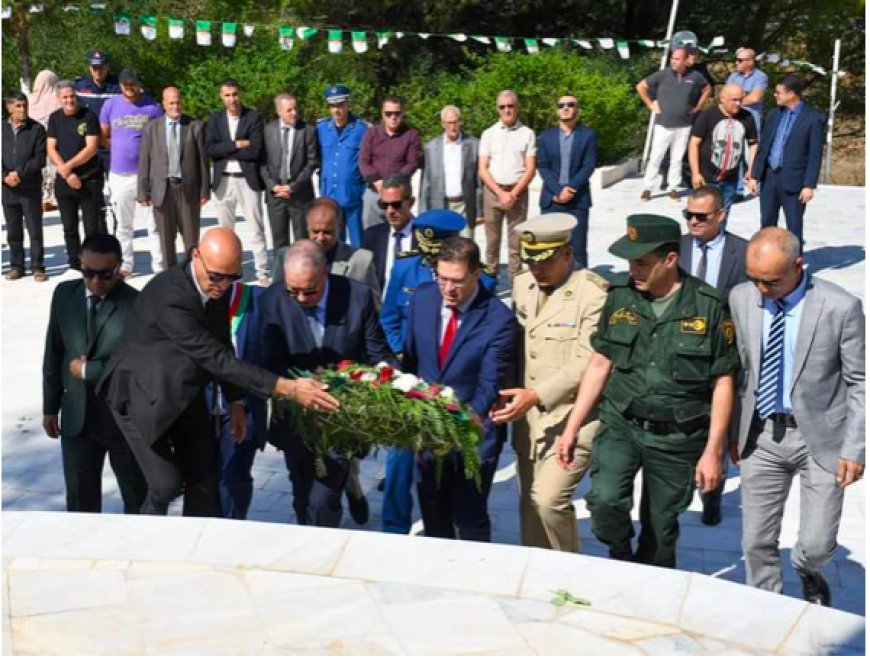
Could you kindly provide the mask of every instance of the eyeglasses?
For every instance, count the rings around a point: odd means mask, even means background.
[[[558,101],[557,106],[559,109],[570,108],[574,108],[577,106],[576,102],[559,102]]]
[[[717,210],[706,212],[696,212],[690,211],[686,209],[682,211],[683,216],[687,221],[693,219],[693,218],[699,221],[707,221],[713,217],[719,211]]]
[[[403,114],[403,111],[383,111],[383,115],[388,118],[392,118],[399,117]]]
[[[386,210],[388,208],[395,210],[401,209],[406,200],[405,199],[397,201],[388,201],[378,200],[377,203],[378,207],[382,210]]]
[[[231,283],[238,281],[242,278],[242,275],[238,273],[230,274],[216,272],[209,270],[204,260],[199,253],[197,255],[207,275],[210,282],[214,284]]]
[[[517,106],[514,104],[503,104],[497,106],[500,111],[504,110],[509,109],[515,108]]]
[[[310,297],[317,294],[321,288],[319,284],[312,287],[304,289],[290,288],[285,289],[288,295],[294,298],[297,298],[301,296]]]
[[[782,279],[766,280],[758,278],[751,277],[747,275],[747,280],[755,285],[763,285],[768,288],[776,288],[782,284]]]
[[[96,278],[102,281],[109,281],[118,269],[119,265],[114,267],[109,269],[99,269],[82,268],[81,273],[85,279],[91,279]]]

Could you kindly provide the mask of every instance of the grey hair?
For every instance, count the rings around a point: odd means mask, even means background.
[[[515,104],[519,105],[519,99],[515,91],[509,89],[505,89],[498,93],[497,99],[508,96],[512,98]]]
[[[792,263],[801,256],[800,246],[800,242],[796,235],[784,228],[780,227],[765,227],[754,234],[750,241],[750,247],[756,247],[761,244],[769,244],[774,246]]]
[[[460,109],[454,105],[445,105],[442,109],[440,113],[440,118],[442,122],[445,120],[445,116],[448,112],[452,112],[456,114],[457,119],[461,120],[462,114]]]
[[[312,240],[306,239],[300,239],[295,242],[286,249],[284,253],[284,267],[292,267],[297,270],[310,268],[318,271],[324,269],[327,263],[325,253],[321,246]]]
[[[59,95],[62,90],[67,88],[75,91],[75,86],[72,80],[65,79],[58,82],[56,86],[56,94]]]
[[[276,110],[280,108],[281,102],[285,100],[292,100],[297,101],[296,97],[290,94],[286,93],[281,93],[276,96],[274,100],[275,104]]]
[[[754,61],[756,54],[754,49],[749,47],[742,47],[737,49],[736,55],[740,55],[742,53],[746,54],[752,57]]]

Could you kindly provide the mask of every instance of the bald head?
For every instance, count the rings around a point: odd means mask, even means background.
[[[764,296],[770,299],[777,300],[791,293],[799,284],[803,271],[803,260],[800,255],[800,243],[797,237],[786,229],[777,227],[767,227],[756,233],[752,238],[747,249],[746,264],[747,276]]]
[[[719,93],[719,105],[721,110],[726,114],[732,116],[736,115],[742,106],[744,93],[742,87],[738,84],[734,83],[730,83],[723,86]]]
[[[306,213],[306,220],[309,238],[319,244],[324,251],[328,251],[334,247],[338,240],[341,228],[340,208],[334,200],[328,197],[319,197],[312,205]]]
[[[217,299],[224,295],[240,272],[242,261],[242,245],[237,235],[230,229],[217,227],[208,230],[203,235],[198,245],[193,251],[193,271],[200,288],[210,299]]]

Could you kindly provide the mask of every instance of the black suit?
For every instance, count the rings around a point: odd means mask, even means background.
[[[262,369],[237,360],[232,347],[228,314],[228,295],[204,305],[192,277],[192,265],[188,262],[158,274],[143,289],[135,304],[124,334],[98,386],[138,460],[150,488],[142,512],[165,515],[169,504],[179,493],[183,482],[185,486],[184,515],[217,515],[216,468],[216,446],[204,397],[204,387],[216,378],[230,401],[242,399],[245,389],[268,397],[276,383],[276,377]]]
[[[736,235],[726,231],[721,262],[715,288],[726,296],[731,289],[738,284],[746,281],[746,252],[748,245],[748,241]],[[692,268],[692,235],[684,234],[681,238],[679,266],[688,273],[695,274]]]
[[[227,158],[233,158],[238,160],[248,186],[255,191],[262,191],[264,187],[259,168],[263,148],[264,128],[260,114],[251,109],[242,107],[235,138],[231,138],[226,110],[220,110],[213,113],[207,124],[205,134],[205,154],[213,160],[212,190],[217,190],[225,169]],[[250,145],[243,149],[237,148],[235,142],[239,140],[250,140]]]
[[[98,306],[91,330],[92,336],[88,336],[89,295],[82,279],[59,283],[53,295],[43,363],[43,414],[49,416],[60,415],[61,444],[68,511],[99,513],[102,508],[102,475],[106,452],[117,479],[126,513],[138,513],[146,494],[146,483],[133,455],[104,401],[95,395],[94,388],[104,369],[104,365],[121,337],[139,291],[121,281],[115,285]],[[70,362],[83,355],[87,357],[83,380],[74,378],[69,369]]]
[[[374,256],[373,260],[375,265],[379,286],[382,291],[386,290],[386,269],[387,255],[392,227],[386,223],[382,223],[366,229],[363,235],[362,247],[372,252]],[[419,245],[415,234],[412,230],[412,249],[417,249]]]
[[[328,275],[326,317],[322,345],[317,346],[303,309],[286,291],[282,280],[272,285],[260,298],[263,364],[277,374],[285,374],[292,368],[311,370],[321,366],[334,365],[345,359],[371,364],[383,361],[398,365],[388,346],[379,322],[371,289],[364,284],[336,275]],[[324,478],[316,478],[313,454],[306,448],[301,438],[295,437],[289,421],[272,419],[268,435],[269,441],[283,451],[293,487],[294,506],[299,524],[338,527],[341,517],[341,496],[348,474],[347,458],[330,453],[324,458],[327,472]]]

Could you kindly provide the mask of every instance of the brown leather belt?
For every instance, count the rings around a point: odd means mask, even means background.
[[[456,203],[464,201],[464,197],[462,196],[459,196],[455,197],[444,197],[445,202],[452,203]]]
[[[512,191],[516,186],[516,184],[505,185],[499,184],[498,183],[498,187],[506,191]]]

